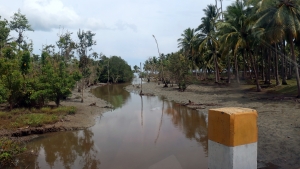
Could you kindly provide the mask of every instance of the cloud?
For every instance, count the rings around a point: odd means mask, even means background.
[[[137,26],[133,24],[129,24],[120,20],[114,25],[116,26],[118,30],[124,30],[128,28],[129,28],[135,32],[137,32]]]
[[[99,30],[124,30],[129,28],[135,32],[137,31],[136,25],[123,22],[124,21],[118,21],[115,25],[111,26],[107,26],[101,19],[97,18],[86,18],[76,13],[74,9],[65,5],[62,0],[25,0],[24,5],[21,12],[25,14],[33,28],[37,31],[50,31],[53,29],[63,28],[70,29],[77,29],[81,28],[86,29],[90,29],[94,31]]]
[[[26,15],[35,30],[49,31],[54,28],[59,28],[60,26],[65,27],[73,27],[77,25],[80,21],[80,17],[75,11],[70,8],[66,7],[60,0],[25,0],[24,3],[23,11],[20,12],[25,12]]]

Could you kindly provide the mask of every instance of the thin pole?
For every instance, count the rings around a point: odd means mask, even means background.
[[[158,45],[157,41],[154,35],[153,34],[153,38],[154,38],[157,45],[157,46],[159,57],[161,57]],[[163,68],[162,59],[161,59],[162,73],[163,83],[164,81],[164,73]]]
[[[141,83],[141,87],[140,96],[142,93],[142,72],[141,61],[140,63],[140,73]]]

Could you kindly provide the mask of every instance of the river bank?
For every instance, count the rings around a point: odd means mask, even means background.
[[[0,130],[0,136],[7,136],[18,137],[18,140],[29,141],[34,138],[38,137],[38,134],[42,134],[50,132],[66,131],[71,130],[77,130],[87,128],[93,126],[95,123],[95,118],[105,112],[110,110],[110,104],[105,101],[98,98],[93,95],[90,91],[95,88],[106,85],[107,84],[98,84],[87,88],[83,90],[83,96],[85,102],[81,103],[81,93],[74,89],[69,97],[65,100],[61,100],[61,106],[72,106],[76,108],[75,114],[67,115],[54,124],[50,124],[39,127],[24,127],[16,129],[6,130]],[[56,104],[51,102],[47,105],[54,107]]]
[[[203,112],[208,112],[209,109],[223,107],[242,107],[255,109],[258,113],[258,168],[262,168],[266,167],[271,168],[300,168],[300,146],[299,142],[300,138],[300,101],[292,97],[272,95],[263,92],[259,93],[252,91],[242,89],[236,86],[234,87],[214,85],[213,86],[199,85],[190,85],[185,92],[179,92],[177,86],[164,88],[156,83],[152,82],[143,84],[143,93],[148,94],[152,94],[166,97],[167,100],[174,101],[180,104],[186,105]],[[131,85],[126,87],[127,91],[139,93],[141,89],[136,86]],[[196,107],[191,104],[199,105]]]

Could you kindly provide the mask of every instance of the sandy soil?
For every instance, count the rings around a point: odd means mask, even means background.
[[[81,103],[81,93],[80,93],[75,90],[72,91],[72,95],[66,100],[61,102],[61,105],[66,106],[72,106],[76,107],[77,111],[76,111],[75,115],[69,115],[64,118],[65,120],[59,122],[54,125],[58,126],[62,126],[66,128],[85,128],[93,126],[95,123],[95,118],[105,112],[110,110],[111,105],[105,101],[95,97],[90,91],[92,89],[101,86],[106,85],[104,84],[98,84],[100,85],[93,86],[84,90],[83,99],[84,97],[84,101],[85,102]],[[92,106],[91,106],[94,102],[96,104]]]
[[[300,168],[300,100],[290,97],[279,96],[242,90],[238,87],[218,86],[193,85],[189,86],[185,92],[179,92],[176,87],[163,88],[163,86],[152,82],[143,84],[143,93],[165,96],[169,100],[184,104],[188,103],[190,101],[196,104],[201,104],[201,106],[193,107],[200,111],[207,112],[209,108],[231,107],[240,107],[251,108],[257,110],[258,114],[258,168],[265,168],[263,167],[272,168]],[[128,91],[139,92],[141,89],[134,86],[129,86],[126,88]]]

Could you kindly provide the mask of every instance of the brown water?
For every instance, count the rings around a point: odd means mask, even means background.
[[[62,168],[79,169],[83,168],[124,169],[144,169],[153,168],[163,164],[165,165],[187,169],[207,169],[207,118],[206,114],[176,104],[155,96],[145,96],[141,97],[136,94],[127,92],[123,89],[124,85],[111,85],[98,88],[92,91],[96,96],[108,101],[116,108],[96,118],[96,125],[85,130],[68,132],[63,132],[47,134],[33,141],[28,145],[29,149],[37,152],[35,156],[29,156],[24,160],[26,168]]]

